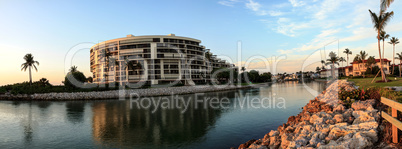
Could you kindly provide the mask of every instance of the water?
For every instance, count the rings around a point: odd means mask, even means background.
[[[221,98],[227,97],[230,103],[222,105],[229,108],[217,107],[219,108],[202,107],[203,103],[195,104],[195,95],[180,95],[192,105],[183,113],[184,108],[160,109],[153,113],[154,105],[148,109],[137,109],[135,105],[130,109],[130,101],[111,100],[95,101],[49,102],[5,101],[0,101],[0,148],[130,148],[224,148],[235,147],[251,139],[261,138],[271,130],[286,122],[289,116],[298,114],[303,106],[310,100],[314,98],[299,82],[287,82],[257,88],[233,91],[215,92],[196,96],[200,99],[217,97]],[[247,103],[257,97],[272,101],[273,97],[285,99],[285,108],[258,108],[262,104],[252,104],[256,107],[246,106],[240,107],[241,100]],[[313,82],[306,84],[318,91],[323,91],[324,84]],[[263,102],[263,106],[276,105],[271,102]]]

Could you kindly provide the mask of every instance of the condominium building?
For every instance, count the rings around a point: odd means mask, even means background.
[[[234,65],[222,60],[212,53],[202,45],[200,40],[186,37],[175,36],[175,34],[170,34],[165,36],[161,35],[141,36],[127,35],[127,37],[109,40],[97,44],[91,47],[90,52],[90,62],[94,83],[127,82],[133,83],[142,81],[151,84],[167,84],[175,81],[187,84],[204,83],[210,80],[211,71],[215,68],[235,68]]]

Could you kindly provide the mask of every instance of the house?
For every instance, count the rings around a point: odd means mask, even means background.
[[[359,76],[363,74],[367,69],[366,64],[367,60],[362,61],[364,62],[351,62],[353,69],[350,73],[350,69],[348,73],[348,74],[352,73],[354,77],[355,76]],[[383,69],[385,74],[390,74],[389,68],[390,64],[391,61],[387,59],[382,59],[383,61]],[[380,59],[375,59],[376,63],[372,65],[372,67],[377,66],[380,68]]]

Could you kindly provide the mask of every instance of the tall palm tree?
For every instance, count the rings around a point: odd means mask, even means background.
[[[118,60],[115,58],[109,58],[109,64],[113,65],[114,70],[113,68],[114,73],[113,75],[114,77],[114,79],[113,79],[115,83],[116,81],[116,69],[119,64]]]
[[[398,44],[399,44],[399,39],[395,37],[393,37],[389,40],[391,41],[387,43],[394,45],[393,46],[393,68],[392,73],[394,73],[395,58],[395,45]]]
[[[381,31],[380,34],[380,39],[383,40],[383,53],[382,54],[385,59],[385,39],[387,39],[391,36],[384,31]]]
[[[342,52],[344,53],[348,56],[347,57],[347,67],[349,63],[349,59],[348,55],[351,55],[352,53],[352,51],[347,48]]]
[[[110,69],[109,64],[110,58],[112,55],[108,49],[107,47],[106,49],[102,49],[100,52],[101,59],[102,58],[103,58],[105,62],[105,64],[107,68],[106,80],[107,80],[106,82],[110,81],[109,80],[109,76],[108,78],[109,74],[109,67]],[[103,68],[102,69],[103,71]]]
[[[393,0],[381,0],[380,9],[381,12],[385,12],[387,9],[388,8],[391,6],[389,5],[395,1]]]
[[[244,67],[242,67],[241,70],[244,74],[244,71],[247,69]]]
[[[359,55],[358,53],[359,60],[363,63],[365,63],[366,59],[368,55],[365,51],[360,51]],[[364,77],[365,77],[365,73],[362,72],[360,68],[360,64],[359,63],[359,68],[360,72],[363,76]],[[365,66],[367,65],[362,65]],[[366,69],[367,71],[367,68]]]
[[[386,81],[385,74],[383,68],[382,58],[381,54],[380,39],[380,32],[384,30],[385,27],[392,17],[394,13],[393,12],[383,12],[384,10],[381,11],[379,15],[378,15],[370,10],[369,11],[369,12],[371,16],[372,21],[374,29],[377,31],[377,35],[378,45],[380,61],[380,66],[382,78],[382,81]]]
[[[317,74],[321,69],[321,68],[317,66],[316,69]]]
[[[70,71],[72,73],[77,72],[78,71],[77,66],[71,66]]]
[[[342,67],[343,67],[343,62],[347,62],[346,61],[343,57],[341,57],[339,58],[339,62],[341,62],[342,63]]]
[[[34,60],[34,58],[32,54],[30,53],[29,53],[25,55],[23,59],[25,60],[25,64],[24,62],[21,66],[21,68],[22,66],[21,71],[23,70],[26,71],[26,69],[29,69],[29,79],[30,81],[29,82],[31,86],[32,82],[32,77],[31,70],[32,66],[37,72],[37,68],[35,64],[37,64],[39,67],[39,62]]]
[[[134,62],[127,59],[125,59],[123,65],[123,66],[126,71],[126,76],[125,74],[127,83],[129,81],[129,77],[128,72],[129,68],[133,68],[134,67],[133,63]]]
[[[336,79],[335,73],[334,68],[335,70],[335,65],[336,63],[339,67],[339,62],[338,64],[339,58],[336,54],[337,53],[335,53],[331,51],[329,54],[329,59],[327,59],[327,61],[326,65],[331,65],[331,67],[332,71],[331,69],[333,79]]]
[[[325,61],[323,60],[321,60],[321,63],[324,68]]]
[[[402,51],[401,53],[397,53],[397,57],[395,57],[395,59],[399,59],[400,63],[399,68],[399,77],[401,77],[401,72],[402,58]]]

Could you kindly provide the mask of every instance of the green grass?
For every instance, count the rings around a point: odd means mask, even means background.
[[[348,81],[353,82],[360,88],[377,87],[383,87],[398,86],[402,86],[402,78],[396,78],[396,80],[395,81],[395,77],[387,77],[387,79],[392,80],[392,82],[382,83],[374,83],[377,81],[381,80],[381,77],[377,77],[373,83],[371,83],[373,79],[374,78],[360,78],[348,79]],[[397,101],[402,101],[402,92],[397,92]]]
[[[348,81],[353,82],[358,86],[361,88],[363,87],[367,88],[368,87],[380,87],[397,86],[402,86],[402,78],[396,78],[397,80],[396,79],[395,81],[395,77],[387,77],[387,79],[392,80],[392,82],[382,83],[374,83],[377,81],[381,80],[381,77],[377,77],[373,83],[371,83],[373,79],[374,78],[360,78],[348,79]]]

